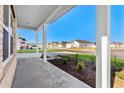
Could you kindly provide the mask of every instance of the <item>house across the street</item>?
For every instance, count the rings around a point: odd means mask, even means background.
[[[110,45],[110,47],[114,47],[112,48],[117,47],[124,47],[124,43],[122,42],[118,42],[112,41]]]
[[[48,48],[75,48],[88,47],[95,48],[96,47],[96,43],[87,41],[85,40],[78,40],[80,39],[69,42],[65,41],[56,42],[52,42],[48,43]]]
[[[71,41],[71,47],[76,48],[88,47],[95,48],[96,47],[96,43],[92,42],[91,42],[84,40],[76,39],[78,40],[75,40]]]

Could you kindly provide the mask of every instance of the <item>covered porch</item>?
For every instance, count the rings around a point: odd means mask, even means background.
[[[14,78],[12,85],[12,88],[89,88],[91,87],[81,81],[77,79],[69,74],[65,72],[59,68],[55,66],[48,62],[44,63],[42,59],[41,58],[31,57],[33,58],[29,57],[31,58],[18,58],[17,61],[17,66]]]
[[[63,71],[58,68],[47,62],[47,30],[48,24],[51,24],[74,7],[76,6],[64,5],[49,5],[51,6],[43,5],[39,6],[15,6],[15,8],[17,19],[17,24],[18,28],[27,28],[36,31],[36,47],[37,45],[36,52],[36,56],[38,57],[33,58],[24,58],[18,59],[16,72],[15,77],[13,82],[12,87],[89,87],[89,86],[82,82],[76,79],[72,76]],[[110,87],[110,55],[109,40],[110,22],[109,24],[110,18],[110,11],[109,6],[97,6],[97,20],[96,47],[97,47],[96,52],[96,87]],[[39,31],[42,31],[43,33],[43,60],[39,58],[40,57],[39,52],[39,47],[38,49],[39,43]]]

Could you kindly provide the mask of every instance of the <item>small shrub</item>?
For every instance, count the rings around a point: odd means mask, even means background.
[[[117,72],[116,75],[117,76],[121,79],[123,79],[124,81],[124,71],[119,71],[121,72]]]
[[[66,58],[63,58],[63,64],[66,65],[67,65],[68,61],[68,58],[64,57]]]
[[[79,54],[75,54],[75,59],[78,60],[79,58]]]
[[[90,60],[91,62],[95,62],[95,57],[91,57]]]
[[[80,71],[84,70],[86,68],[84,62],[80,61],[78,61],[76,67],[77,70]]]
[[[114,62],[117,62],[117,56],[114,57]]]

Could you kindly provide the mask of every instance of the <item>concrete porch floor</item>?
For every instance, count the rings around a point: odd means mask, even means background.
[[[12,86],[12,88],[90,88],[90,87],[81,81],[79,80],[67,73],[55,66],[48,62],[44,63],[43,64],[42,59],[38,58],[34,58],[36,57],[32,58],[18,58],[17,61],[17,66],[13,81]]]

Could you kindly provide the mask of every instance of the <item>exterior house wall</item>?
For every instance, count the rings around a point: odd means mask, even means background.
[[[71,42],[71,47],[79,48],[80,47],[90,47],[95,48],[97,46],[93,43],[81,43],[76,41],[72,41],[74,42]]]
[[[71,48],[71,43],[67,43],[66,46],[66,48]]]
[[[86,44],[84,43],[79,43],[79,47],[86,47]]]
[[[2,49],[3,50],[2,46],[3,40],[2,42],[3,36],[2,38],[3,34],[3,25],[2,27],[3,21],[3,6],[0,5],[0,81],[2,79],[3,75],[3,67],[2,63],[3,57],[2,58],[3,53]]]
[[[13,38],[13,54],[10,56],[5,60],[7,62],[3,62],[3,43],[1,42],[5,42],[3,40],[3,19],[4,21],[3,16],[3,12],[4,6],[0,5],[0,87],[5,88],[11,87],[12,82],[16,66],[16,21],[14,17],[12,20],[13,23],[12,24]]]
[[[71,41],[71,46],[74,47],[79,48],[77,47],[81,47],[80,46],[79,42],[75,41],[73,41],[72,43]]]
[[[121,44],[120,47],[124,47],[124,44]]]
[[[52,43],[48,43],[47,46],[48,48],[52,48],[53,47]]]
[[[60,48],[62,48],[63,47],[61,43],[59,43],[57,47]]]
[[[115,44],[111,44],[110,47],[114,47],[113,48],[117,46],[113,45]]]
[[[53,48],[56,48],[57,46],[56,42],[55,44],[54,42],[52,45]]]
[[[93,43],[88,43],[87,42],[86,47],[95,48],[97,46]]]

